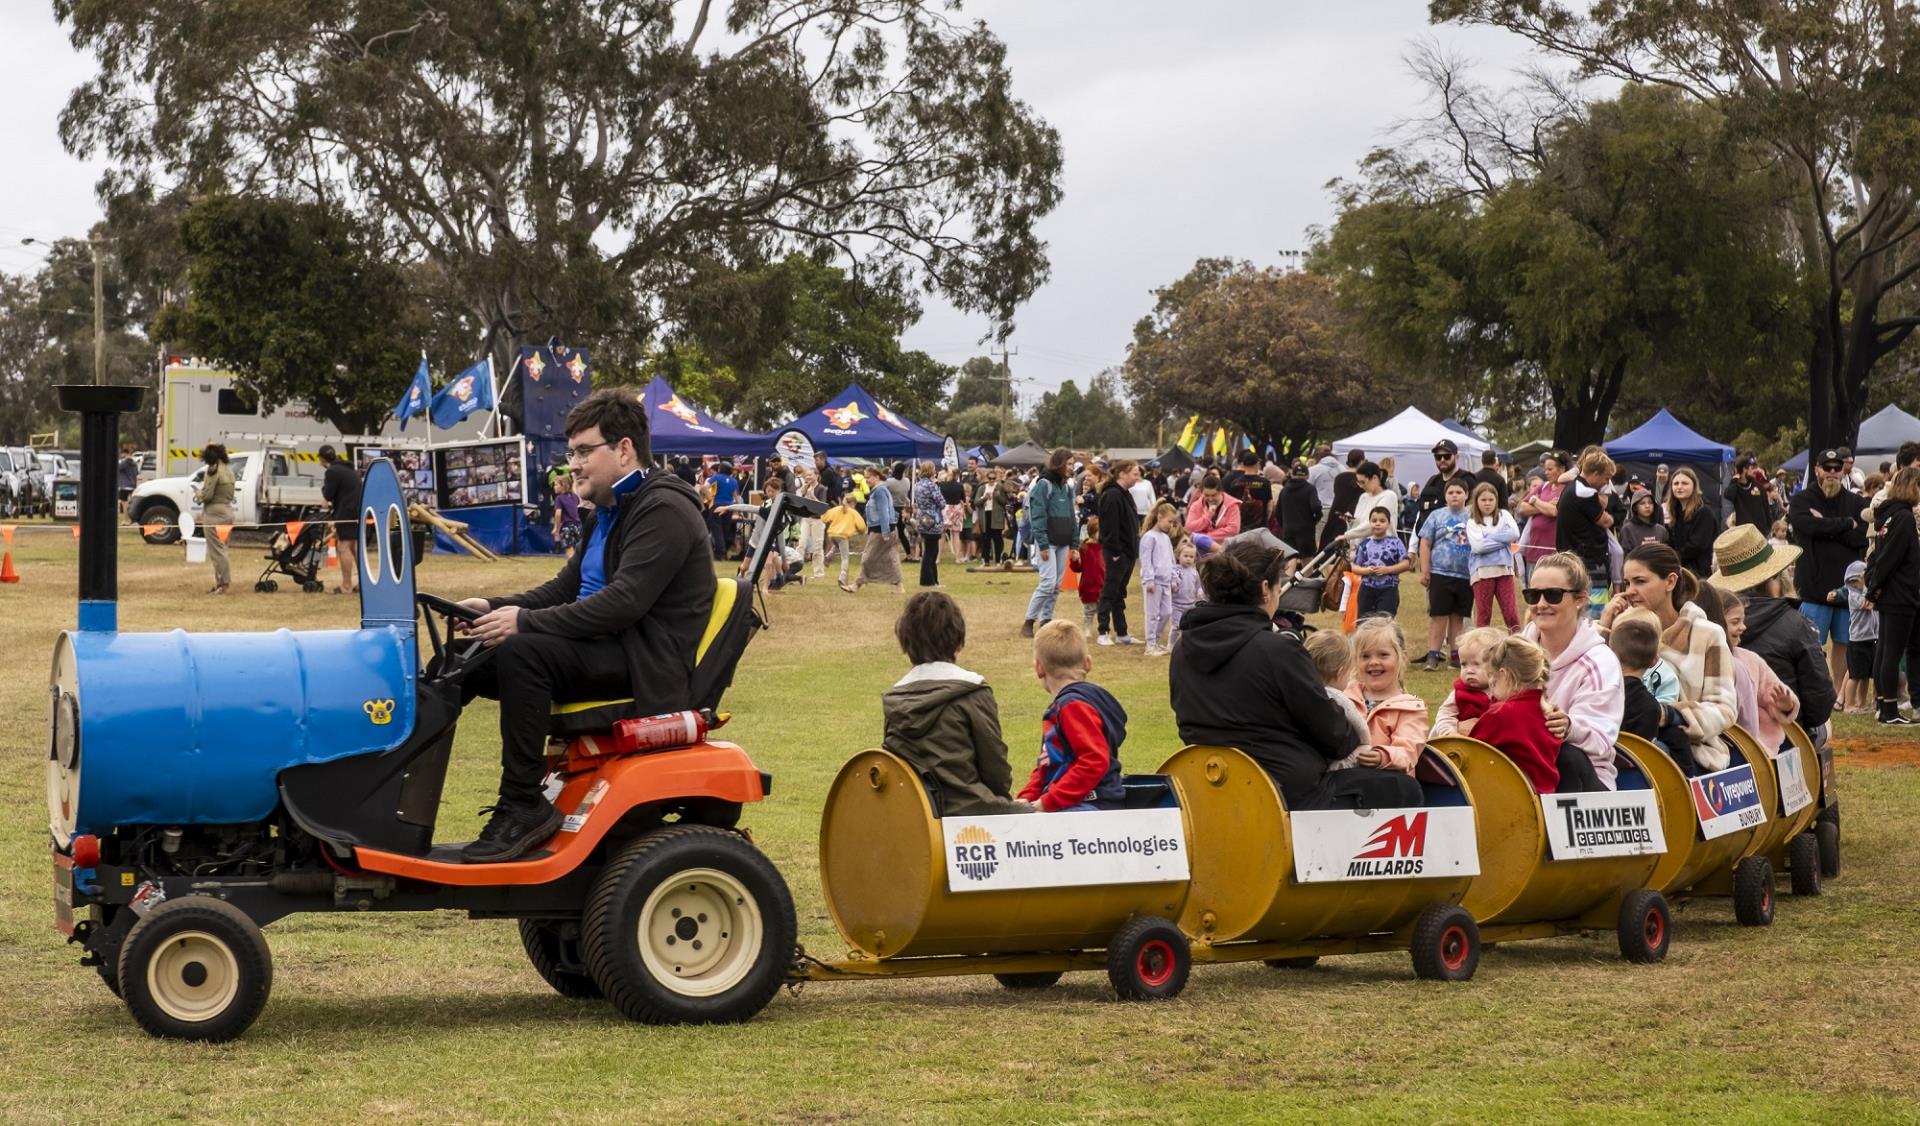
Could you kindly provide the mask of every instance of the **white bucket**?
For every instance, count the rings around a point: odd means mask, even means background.
[[[207,541],[202,538],[194,538],[185,540],[186,548],[186,563],[191,564],[205,563],[207,558]]]

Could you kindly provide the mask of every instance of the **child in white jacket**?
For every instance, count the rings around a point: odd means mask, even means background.
[[[1497,492],[1491,483],[1482,482],[1474,488],[1469,501],[1469,518],[1465,527],[1470,551],[1469,569],[1474,599],[1474,622],[1476,629],[1490,625],[1494,603],[1498,602],[1507,630],[1515,630],[1522,624],[1518,615],[1516,592],[1516,568],[1513,547],[1519,540],[1520,531],[1511,513],[1500,506]]]
[[[1139,570],[1145,608],[1147,656],[1158,656],[1169,652],[1170,641],[1163,645],[1163,636],[1173,624],[1172,602],[1176,571],[1172,534],[1181,524],[1180,512],[1169,502],[1162,501],[1148,513],[1140,543]]]

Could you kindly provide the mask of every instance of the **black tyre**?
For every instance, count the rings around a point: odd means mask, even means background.
[[[1319,956],[1297,956],[1284,958],[1269,959],[1263,960],[1266,966],[1276,969],[1305,969],[1314,967],[1319,961]]]
[[[121,995],[140,1027],[156,1037],[221,1043],[238,1037],[252,1025],[265,1005],[272,983],[271,953],[258,926],[242,912],[224,901],[197,895],[163,901],[131,928],[120,950],[117,972]]]
[[[1109,941],[1107,957],[1110,982],[1121,999],[1132,1001],[1166,1000],[1177,996],[1184,988],[1191,970],[1191,950],[1186,936],[1172,921],[1156,916],[1139,915],[1129,919]]]
[[[1749,857],[1740,861],[1736,866],[1733,898],[1736,918],[1741,925],[1753,927],[1771,925],[1774,915],[1775,877],[1771,863],[1763,857]]]
[[[143,539],[147,544],[160,545],[172,544],[180,541],[179,513],[170,503],[155,503],[143,509],[135,522],[141,526]]]
[[[117,959],[113,962],[104,959],[93,967],[95,971],[109,991],[116,997],[121,997],[121,992],[118,977]]]
[[[1410,951],[1416,975],[1423,979],[1445,981],[1467,981],[1474,975],[1480,955],[1480,937],[1477,925],[1469,912],[1459,906],[1435,904],[1424,909],[1414,922]]]
[[[797,925],[790,892],[772,862],[739,835],[712,827],[675,825],[645,834],[617,853],[593,886],[582,920],[582,948],[590,976],[616,1008],[631,1019],[651,1024],[740,1022],[760,1012],[782,985],[796,948]]]
[[[315,580],[302,583],[302,591],[312,594],[325,592],[325,584],[319,581]]]
[[[254,586],[255,593],[270,593],[273,588],[272,584],[266,580],[258,580]]]
[[[999,973],[992,975],[1000,985],[1009,990],[1037,990],[1049,988],[1058,983],[1063,977],[1062,972],[1023,972],[1019,973]]]
[[[532,965],[541,978],[562,996],[572,999],[601,999],[605,995],[587,971],[580,945],[580,925],[576,922],[559,922],[544,920],[520,919],[518,928],[523,947]]]
[[[1841,866],[1841,850],[1839,824],[1836,820],[1818,820],[1813,828],[1819,853],[1819,865],[1821,876],[1825,879],[1837,878],[1840,874]]]
[[[1816,834],[1803,832],[1788,843],[1787,854],[1792,892],[1797,897],[1816,897],[1822,894],[1821,852]]]
[[[1617,935],[1621,955],[1626,961],[1642,964],[1652,964],[1664,960],[1669,948],[1672,922],[1669,904],[1661,893],[1652,889],[1643,888],[1630,891],[1623,899],[1618,918]]]

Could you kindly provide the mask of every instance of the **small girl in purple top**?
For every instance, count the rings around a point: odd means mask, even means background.
[[[556,547],[563,550],[565,557],[570,559],[580,543],[582,527],[579,496],[574,492],[571,473],[563,469],[555,477],[552,484],[555,500],[552,533]]]
[[[1171,586],[1171,631],[1167,647],[1169,653],[1180,635],[1183,616],[1202,598],[1201,585],[1196,566],[1197,548],[1191,541],[1181,544],[1176,550],[1177,564]]]

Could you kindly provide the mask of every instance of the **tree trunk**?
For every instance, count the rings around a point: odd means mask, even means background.
[[[1623,383],[1628,361],[1620,357],[1601,372],[1562,384],[1550,383],[1556,407],[1554,442],[1556,447],[1575,454],[1586,446],[1604,443],[1611,412]]]

